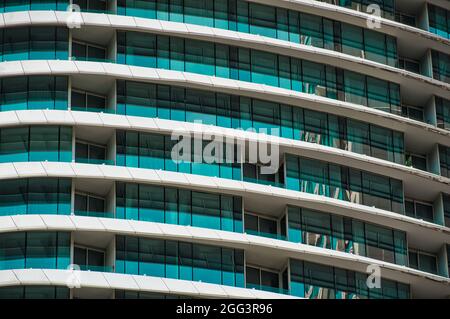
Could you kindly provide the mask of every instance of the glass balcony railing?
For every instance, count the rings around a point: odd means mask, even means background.
[[[111,266],[106,266],[88,265],[78,265],[82,271],[87,271],[104,272],[113,272],[113,267]]]
[[[253,284],[247,283],[245,288],[259,290],[275,293],[289,295],[289,291],[290,290],[279,287],[275,287],[263,285]]]
[[[274,239],[287,241],[287,236],[282,235],[278,234],[264,232],[251,230],[245,230],[245,233],[251,235],[263,237],[270,238]]]
[[[114,160],[102,159],[83,158],[76,158],[75,161],[77,163],[89,164],[102,165],[115,165],[115,164]]]
[[[110,63],[114,63],[117,62],[113,59],[104,58],[96,57],[80,57],[72,56],[71,55],[70,60],[74,61],[78,61],[95,62],[101,62]]]
[[[76,211],[73,213],[77,216],[93,217],[110,218],[114,218],[114,213],[112,212],[108,212],[90,211]]]
[[[91,112],[100,113],[116,114],[115,110],[106,108],[94,107],[82,107],[72,106],[71,109],[73,111]]]
[[[242,181],[247,182],[259,184],[269,186],[277,187],[281,188],[285,188],[285,187],[284,183],[283,183],[272,181],[263,180],[254,178],[244,177]]]

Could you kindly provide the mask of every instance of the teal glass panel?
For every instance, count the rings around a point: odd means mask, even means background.
[[[11,269],[25,269],[25,251],[26,233],[20,232],[8,234],[6,233],[0,235],[0,270]]]
[[[226,153],[221,154],[221,149],[226,149],[225,142],[220,143],[205,141],[193,140],[191,146],[183,144],[183,136],[178,140],[172,140],[170,136],[166,136],[158,134],[149,134],[145,133],[117,131],[117,152],[116,156],[117,164],[121,166],[138,167],[183,172],[208,176],[214,176],[227,178],[240,179],[240,174],[227,174],[228,170],[222,168],[230,166],[234,170],[240,171],[240,164],[237,160],[232,164],[227,164],[221,157],[225,157]],[[172,153],[176,155],[176,158],[172,158]],[[238,156],[235,150],[233,155]]]
[[[0,235],[0,269],[20,269],[31,268],[54,269],[58,268],[65,269],[69,265],[70,253],[70,233],[48,232],[19,232],[17,233],[6,233]],[[59,240],[60,235],[65,240]]]
[[[0,130],[0,162],[23,162],[28,161],[29,155],[29,127],[21,127],[19,128],[5,128]]]
[[[116,218],[132,219],[172,224],[188,225],[213,229],[220,229],[229,231],[242,232],[242,201],[240,197],[192,191],[166,187],[145,185],[117,183],[116,198]]]
[[[158,222],[164,222],[164,189],[160,187],[153,186],[149,186],[141,185],[139,188],[139,220]]]
[[[441,52],[436,51],[432,50],[431,53],[432,57],[433,73],[433,78],[443,82],[450,83],[450,56]]]
[[[444,38],[450,38],[450,15],[449,11],[437,6],[431,4],[427,4],[428,6],[429,31],[440,36]]]
[[[60,214],[65,215],[70,214],[71,196],[71,181],[68,179],[42,178],[32,178],[28,179],[6,180],[0,181],[0,215],[40,214]]]
[[[442,145],[439,145],[439,150],[440,170],[440,175],[445,177],[450,178],[450,147],[446,147]]]
[[[306,14],[300,13],[300,26],[301,42],[302,44],[311,45],[317,47],[324,47],[323,38],[323,30],[322,17],[313,15]]]
[[[352,103],[367,106],[366,83],[366,79],[363,75],[348,71],[345,71],[344,79],[345,95],[345,101]]]
[[[0,299],[70,299],[70,292],[69,288],[62,287],[44,286],[12,286],[8,287],[4,287],[0,288]]]
[[[5,28],[0,31],[0,61],[29,60],[61,59],[68,60],[68,31],[66,28],[50,27],[38,27],[23,27]]]
[[[65,10],[69,4],[69,0],[7,0],[9,1],[3,0],[5,1],[0,1],[0,12],[28,11],[31,10]]]
[[[450,130],[450,101],[439,97],[435,97],[436,114],[437,118],[437,127],[445,129]]]
[[[396,111],[400,104],[399,94],[394,94],[398,88],[383,80],[373,79],[363,75],[320,64],[251,49],[241,48],[173,37],[161,36],[131,32],[118,32],[118,62],[134,65],[169,69],[213,76],[217,76],[290,89],[335,99],[343,99],[350,102],[384,110],[388,112]],[[344,77],[344,88],[342,84],[342,73]],[[170,55],[166,50],[170,46]],[[165,49],[160,49],[161,42]]]
[[[310,193],[358,203],[400,213],[403,213],[403,187],[401,181],[390,178],[361,171],[343,166],[334,165],[324,162],[298,157],[291,155],[286,155],[286,177],[287,181],[286,186],[288,189],[297,190]],[[350,183],[345,182],[348,179]]]
[[[122,114],[161,118],[192,122],[200,121],[205,124],[247,129],[251,128],[270,135],[276,135],[334,147],[403,164],[404,149],[402,133],[357,121],[335,116],[328,114],[271,102],[230,95],[221,94],[192,89],[142,83],[118,81],[118,113]],[[144,161],[149,168],[153,166],[157,168],[162,167],[161,155],[154,157],[149,155],[151,160],[146,157]],[[370,134],[371,129],[374,132],[381,132],[387,136],[393,136],[394,140],[379,141],[380,134]],[[165,165],[174,166],[173,162],[165,160]],[[167,141],[165,148],[169,150],[168,146]],[[157,144],[156,139],[153,144]]]
[[[28,77],[11,77],[0,79],[0,111],[35,109],[67,109],[67,77],[37,76],[30,76]]]
[[[334,50],[395,66],[397,62],[397,54],[387,57],[394,51],[386,52],[384,44],[394,38],[377,32],[373,37],[377,42],[372,41],[371,34],[366,37],[362,28],[353,26],[337,21],[326,19],[318,16],[263,4],[253,3],[242,0],[160,0],[138,1],[117,0],[117,14],[187,23],[248,33],[298,43]],[[382,4],[382,7],[389,11],[393,9],[393,5]],[[341,27],[343,42],[345,46],[341,47]],[[372,43],[366,48],[363,43]],[[351,34],[358,35],[352,38]]]
[[[364,29],[364,36],[365,54],[365,58],[377,62],[384,64],[387,64],[387,60],[388,54],[386,51],[386,37],[382,34],[368,29]]]
[[[381,298],[388,299],[393,298],[410,299],[409,285],[404,284],[382,278],[381,283],[381,289],[368,289],[366,284],[367,274],[347,270],[326,265],[291,259],[290,262],[290,294],[300,297],[311,299],[364,299],[368,298],[372,299]]]
[[[222,272],[221,253],[222,249],[218,247],[209,246],[203,245],[193,245],[193,281],[199,281],[218,284],[222,284]]]
[[[116,272],[130,274],[145,274],[151,276],[200,281],[210,283],[243,287],[243,252],[238,250],[217,247],[213,246],[163,240],[131,237],[123,236],[116,236],[116,266]]]
[[[192,209],[193,213],[192,218],[192,225],[194,226],[215,229],[221,229],[221,223],[220,216],[221,212],[220,205],[220,195],[192,192]]]

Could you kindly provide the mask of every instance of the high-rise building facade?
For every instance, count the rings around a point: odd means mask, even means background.
[[[0,0],[0,298],[328,298],[332,299],[383,298],[449,298],[450,289],[450,0],[149,0],[145,1],[121,0]]]

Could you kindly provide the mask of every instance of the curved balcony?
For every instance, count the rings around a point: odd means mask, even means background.
[[[172,225],[138,221],[117,220],[106,218],[71,216],[35,215],[31,216],[21,216],[1,217],[2,223],[5,227],[0,231],[10,231],[54,230],[78,232],[82,234],[88,234],[92,238],[109,234],[118,235],[139,236],[145,238],[173,239],[188,242],[206,244],[245,250],[246,262],[258,261],[258,265],[270,267],[283,264],[290,258],[300,258],[305,261],[329,265],[335,267],[340,267],[358,272],[365,272],[368,265],[376,265],[380,267],[383,278],[397,281],[410,283],[413,296],[419,298],[423,296],[441,298],[450,292],[450,279],[409,268],[373,259],[302,244],[293,243],[256,236],[187,226]],[[21,284],[49,284],[39,276],[35,276],[31,282],[25,282]],[[16,272],[39,272],[43,270],[12,270]],[[96,274],[96,272],[88,271],[87,276]],[[124,276],[115,273],[114,276]],[[272,257],[267,259],[267,255]],[[101,273],[105,275],[110,273]]]
[[[432,251],[441,247],[442,243],[448,243],[449,228],[400,214],[362,205],[317,195],[257,184],[226,179],[158,170],[99,165],[71,163],[37,162],[30,163],[13,163],[0,165],[0,179],[7,179],[35,177],[64,177],[79,180],[84,180],[110,182],[119,181],[190,188],[188,189],[208,192],[212,191],[243,197],[247,206],[262,209],[260,203],[264,203],[264,210],[277,212],[281,206],[291,205],[328,212],[333,214],[350,217],[381,225],[388,225],[396,229],[405,231],[410,234],[409,243],[417,248]],[[7,221],[9,217],[5,216],[5,221],[2,225],[4,230],[14,227],[14,223]],[[29,220],[40,219],[34,215],[18,215],[18,219]],[[85,218],[95,218],[79,216],[80,219]],[[100,183],[101,187],[105,187],[104,183]],[[106,218],[112,222],[117,220]],[[270,197],[270,202],[266,201]],[[427,237],[427,241],[422,240]]]
[[[291,299],[295,297],[289,295],[273,293],[261,290],[241,288],[229,286],[190,281],[156,277],[111,273],[107,272],[85,271],[78,271],[80,281],[76,283],[79,288],[97,289],[120,290],[143,292],[150,292],[171,295],[181,295],[193,298],[220,298],[269,299]],[[67,287],[67,283],[71,280],[73,272],[66,270],[40,269],[17,269],[0,271],[0,287],[17,286],[58,286]]]

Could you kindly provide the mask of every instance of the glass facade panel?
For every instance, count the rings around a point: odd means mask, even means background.
[[[325,65],[260,51],[256,50],[211,43],[158,35],[119,31],[117,39],[117,62],[123,64],[191,72],[212,76],[216,76],[279,87],[346,101],[384,110],[393,113],[398,113],[400,108],[399,86],[385,81],[360,74]]]
[[[55,161],[70,162],[72,159],[72,129],[68,127],[50,126],[29,126],[25,127],[4,128],[0,129],[0,162],[16,162],[39,161]]]
[[[388,19],[394,20],[396,12],[395,7],[395,0],[316,0],[319,1],[329,3],[340,6],[360,11],[365,12],[372,12],[367,10],[369,5],[374,4],[378,5],[380,8],[382,17]]]
[[[290,294],[296,296],[311,299],[388,299],[410,299],[410,289],[409,285],[381,278],[381,288],[371,288],[370,290],[366,284],[368,274],[351,271],[326,265],[290,259]]]
[[[277,293],[288,293],[285,291],[280,287],[279,273],[254,267],[248,266],[246,268],[246,288],[257,289]]]
[[[70,263],[70,233],[56,232],[16,232],[0,234],[0,270],[13,269],[39,268],[48,269],[66,269]]]
[[[432,50],[431,52],[432,58],[433,73],[433,77],[434,79],[448,83],[450,83],[450,56],[441,52],[436,51]]]
[[[67,7],[69,4],[69,0],[12,0],[14,1],[8,0],[0,0],[0,13],[5,12],[25,11],[36,10],[59,10],[66,11]]]
[[[450,39],[450,15],[449,11],[431,4],[428,4],[429,31],[442,37]]]
[[[168,294],[163,294],[159,293],[138,291],[120,290],[115,290],[115,299],[193,299],[189,296],[185,296]]]
[[[406,233],[385,227],[378,226],[354,219],[329,214],[298,207],[289,206],[287,211],[288,219],[288,240],[291,241],[354,254],[368,257],[402,265],[406,265],[407,251]]]
[[[439,145],[439,150],[440,170],[440,174],[445,177],[450,178],[450,147],[446,147],[442,145]]]
[[[438,270],[437,264],[438,266],[437,257],[434,255],[413,250],[409,250],[409,266],[412,268],[420,270],[426,272],[434,274],[438,274]]]
[[[67,110],[68,104],[68,78],[57,76],[24,76],[22,77],[8,77],[0,79],[0,111],[22,110],[35,109],[50,109]]]
[[[439,97],[435,97],[435,101],[437,120],[437,126],[440,128],[447,129],[445,130],[450,130],[450,101]]]
[[[450,227],[450,195],[446,194],[442,194],[443,199],[444,217],[445,221],[445,225],[448,227]],[[449,254],[449,258],[450,260],[450,256]]]
[[[69,37],[67,28],[55,27],[46,27],[26,27],[4,28],[0,30],[0,62],[6,61],[25,60],[68,60],[68,49]]]
[[[116,217],[119,218],[141,220],[182,225],[188,225],[213,229],[218,229],[237,232],[242,232],[242,198],[240,197],[193,191],[159,186],[118,183],[116,185]]]
[[[0,299],[70,299],[70,289],[66,287],[42,286],[10,286],[6,287],[0,287]]]
[[[319,16],[289,10],[240,0],[158,0],[140,1],[118,0],[117,7],[118,14],[124,15],[194,24],[254,34],[317,47],[342,52],[393,66],[397,66],[396,38],[373,31],[363,32],[362,28],[352,26],[342,22],[325,19]],[[350,39],[354,47],[360,47],[359,51],[348,50],[346,45],[340,45]],[[351,27],[353,31],[352,36],[347,32]],[[389,51],[385,45],[390,42]],[[270,65],[262,63],[263,68]],[[263,59],[267,62],[273,63],[273,61]],[[191,44],[190,40],[187,44]]]
[[[52,214],[69,215],[71,208],[71,179],[43,178],[31,178],[27,179],[4,180],[0,181],[0,215],[42,214]]]
[[[382,128],[378,126],[334,115],[266,101],[237,96],[191,89],[126,81],[117,81],[117,113],[128,115],[142,116],[192,122],[197,122],[229,128],[253,129],[259,132],[338,148],[383,159],[404,165],[404,140],[403,133]]]
[[[383,209],[403,214],[404,210],[403,186],[401,181],[390,178],[343,166],[339,166],[331,163],[304,158],[286,154],[286,168],[287,188],[300,191],[347,201],[368,206],[373,206]]]
[[[105,13],[108,13],[108,0],[72,0],[72,3],[77,5],[80,7],[81,11]]]
[[[172,140],[171,136],[134,132],[117,131],[117,165],[121,166],[147,168],[152,169],[158,169],[217,177],[242,180],[241,160],[237,158],[240,153],[236,144],[232,147],[227,147],[226,142],[220,143],[197,140],[193,139],[188,142],[183,142],[184,136],[177,140]],[[233,163],[227,163],[226,159],[234,158]]]
[[[244,252],[241,250],[222,248],[214,246],[204,245],[173,241],[122,236],[116,236],[116,273],[135,274],[196,281],[241,287],[244,287]]]

